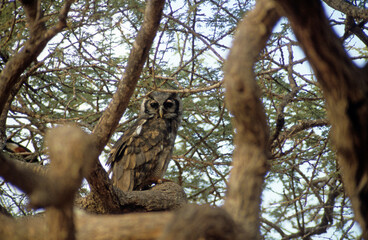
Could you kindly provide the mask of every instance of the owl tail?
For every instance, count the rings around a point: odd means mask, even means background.
[[[114,168],[112,177],[113,183],[114,185],[123,191],[132,191],[134,186],[134,171],[132,170],[126,170],[126,169],[121,171],[120,169],[115,169]]]

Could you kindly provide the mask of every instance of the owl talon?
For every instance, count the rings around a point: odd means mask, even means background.
[[[156,183],[159,184],[161,184],[167,182],[172,182],[172,180],[161,178],[162,179],[157,179]]]

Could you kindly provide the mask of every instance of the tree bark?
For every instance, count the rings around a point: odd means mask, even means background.
[[[345,190],[348,194],[352,203],[356,219],[362,227],[364,233],[364,237],[368,238],[367,230],[368,226],[368,134],[368,111],[367,78],[367,67],[360,69],[352,62],[346,53],[341,43],[332,30],[324,14],[320,1],[316,0],[305,0],[301,1],[285,0],[277,0],[280,10],[289,20],[293,30],[317,76],[317,79],[321,86],[327,103],[327,112],[332,128],[333,143],[336,149],[340,168],[342,173]]]
[[[246,239],[244,231],[224,209],[220,208],[214,208],[207,205],[198,206],[196,205],[190,205],[177,211],[173,217],[173,221],[171,221],[167,224],[163,233],[159,240],[177,240],[200,239],[232,240],[242,239]]]
[[[141,213],[118,215],[98,215],[88,214],[78,209],[74,214],[75,230],[76,239],[81,240],[88,240],[92,239],[96,240],[127,239],[138,239],[145,240],[156,239],[161,236],[165,226],[168,222],[172,221],[173,213],[169,212],[149,213]],[[51,236],[46,226],[46,218],[43,216],[39,216],[25,217],[17,220],[0,215],[0,239],[15,240],[19,240],[50,239]]]
[[[240,226],[238,226],[229,214],[224,209],[207,206],[201,206],[189,205],[176,212],[163,212],[137,213],[118,215],[100,215],[88,214],[80,210],[75,210],[74,215],[76,235],[76,239],[81,240],[91,240],[132,239],[149,240],[153,239],[168,240],[173,239],[177,240],[198,239],[226,239],[231,240],[244,239],[245,235]],[[21,218],[17,220],[0,215],[0,239],[14,240],[19,239],[25,240],[42,239],[49,239],[50,236],[45,224],[46,218],[42,215]]]
[[[140,212],[163,211],[168,211],[178,209],[185,206],[187,203],[187,198],[185,193],[182,187],[177,184],[173,182],[165,182],[155,186],[149,190],[141,191],[124,192],[119,189],[115,187],[113,188],[115,193],[118,198],[119,204],[119,209],[115,212],[110,213],[123,213]],[[86,211],[90,213],[105,213],[103,209],[100,208],[101,205],[94,199],[94,195],[89,195],[85,198],[80,198],[76,200],[76,205],[80,207]]]
[[[260,91],[254,77],[253,67],[261,50],[265,47],[266,42],[270,35],[273,27],[279,18],[273,3],[268,1],[257,1],[255,9],[246,16],[238,27],[232,47],[224,69],[225,73],[225,80],[227,105],[234,117],[234,121],[235,135],[234,139],[235,149],[233,155],[233,168],[230,177],[227,196],[225,203],[225,208],[235,220],[243,226],[246,232],[247,239],[259,239],[259,218],[262,188],[265,174],[268,168],[267,163],[269,156],[269,131],[263,106],[260,100]]]

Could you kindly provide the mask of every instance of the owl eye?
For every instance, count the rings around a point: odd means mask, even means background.
[[[155,109],[156,109],[160,106],[159,105],[157,102],[154,102],[150,103],[150,106]]]
[[[172,101],[170,100],[167,101],[163,103],[165,104],[163,104],[165,108],[170,108],[174,105]]]

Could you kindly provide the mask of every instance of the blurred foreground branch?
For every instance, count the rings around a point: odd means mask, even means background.
[[[267,159],[270,157],[268,151],[269,131],[263,106],[260,100],[260,91],[254,77],[253,67],[261,50],[264,48],[274,26],[279,18],[274,5],[272,1],[257,1],[255,9],[246,16],[243,21],[239,24],[231,50],[224,69],[225,73],[226,98],[228,107],[234,116],[234,127],[236,133],[234,139],[235,149],[233,155],[233,167],[230,178],[225,208],[237,222],[241,223],[247,234],[247,239],[259,239],[259,220],[261,197],[263,186],[264,176],[267,171]]]
[[[28,194],[30,199],[30,206],[34,208],[46,208],[46,220],[48,232],[45,236],[49,239],[74,239],[75,234],[73,216],[73,204],[75,194],[80,186],[83,178],[89,173],[98,153],[95,147],[95,137],[86,133],[74,126],[65,126],[52,129],[46,134],[46,143],[48,147],[51,160],[50,169],[45,173],[36,172],[29,168],[23,168],[10,160],[1,155],[0,162],[0,175],[7,181],[13,184]],[[2,228],[0,232],[7,231],[10,226],[10,222],[7,224],[1,224]],[[3,221],[11,221],[4,218]],[[6,237],[0,239],[10,239]]]

